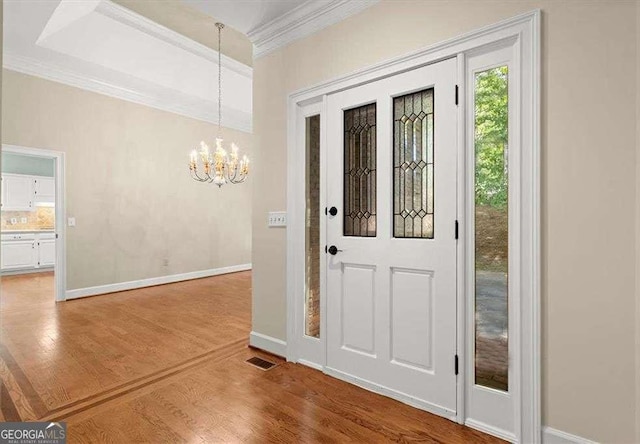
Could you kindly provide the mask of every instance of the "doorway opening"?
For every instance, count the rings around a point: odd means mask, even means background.
[[[2,205],[0,215],[1,255],[1,281],[2,297],[0,301],[2,310],[23,309],[35,306],[48,305],[65,299],[64,222],[64,154],[60,152],[16,146],[2,145]]]

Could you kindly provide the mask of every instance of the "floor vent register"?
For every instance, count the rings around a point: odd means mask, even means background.
[[[246,362],[264,371],[269,370],[272,368],[276,366],[276,364],[272,362],[268,361],[256,356],[249,359]]]

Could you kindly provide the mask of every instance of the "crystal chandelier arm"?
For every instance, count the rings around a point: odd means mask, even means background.
[[[235,184],[235,180],[237,173],[237,168],[234,168],[234,164],[227,159],[227,161],[225,167],[225,172],[226,180],[233,184],[234,182]]]
[[[231,181],[229,182],[233,184],[238,184],[242,183],[246,180],[246,176],[245,176],[240,179],[229,180]]]
[[[192,169],[191,170],[191,175],[194,180],[201,182],[212,182],[213,178],[207,174],[204,175],[204,177],[199,174],[196,170]]]
[[[233,170],[233,175],[231,175],[231,171],[227,170],[227,178],[226,178],[230,183],[235,184],[241,183],[245,181],[246,179],[246,174],[243,174],[241,170],[240,173],[240,177],[238,177],[239,169],[237,164]]]
[[[225,171],[225,178],[228,182],[232,183],[236,183],[234,182],[237,172],[237,168],[234,169],[233,174],[232,173],[232,164],[228,161],[225,166],[224,173]]]

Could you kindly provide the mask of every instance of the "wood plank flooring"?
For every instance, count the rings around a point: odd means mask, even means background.
[[[246,347],[250,326],[251,281],[249,272],[245,272],[54,304],[53,299],[53,275],[3,277],[1,282],[0,313],[0,415],[2,420],[58,420],[67,422],[70,442],[122,443],[237,442],[361,442],[365,443],[418,441],[436,443],[501,442],[489,436],[324,375],[316,371]],[[279,364],[274,369],[263,371],[245,362],[255,355]]]
[[[19,275],[2,276],[0,283],[0,309],[3,313],[14,310],[31,310],[43,306],[53,306],[54,278],[53,272],[45,272],[43,273],[38,273]]]

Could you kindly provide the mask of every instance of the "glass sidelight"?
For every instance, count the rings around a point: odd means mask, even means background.
[[[320,334],[320,259],[321,255],[320,246],[320,122],[320,116],[316,115],[306,118],[306,131],[305,135],[306,155],[306,211],[305,234],[306,247],[305,262],[305,335],[318,338]]]
[[[344,111],[344,209],[343,226],[344,236],[376,237],[376,217],[376,103],[367,105]]]
[[[393,179],[393,194],[394,204],[393,235],[397,238],[434,238],[434,191],[434,89],[430,88],[425,90],[395,98],[393,105],[394,120],[393,159],[394,174]]]
[[[474,134],[475,156],[475,384],[508,392],[508,363],[509,359],[508,336],[508,161],[508,66],[502,66],[475,73]]]

